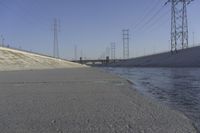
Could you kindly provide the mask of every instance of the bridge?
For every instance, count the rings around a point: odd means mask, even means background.
[[[109,59],[109,57],[106,57],[106,59],[89,59],[83,60],[80,56],[80,59],[78,60],[72,60],[72,62],[74,62],[82,64],[95,65],[100,65],[98,64],[102,65],[106,65],[107,64],[119,62],[125,60],[123,59]]]

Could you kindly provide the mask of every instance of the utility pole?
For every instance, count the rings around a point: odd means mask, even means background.
[[[59,26],[61,24],[59,24],[57,19],[55,17],[54,22],[54,29],[53,27],[54,33],[54,44],[53,51],[53,55],[55,58],[59,58],[59,52],[58,39],[58,32],[60,31]]]
[[[187,5],[194,0],[168,0],[165,4],[165,5],[170,2],[171,2],[171,52],[177,52],[177,50],[182,48],[183,49],[188,48],[188,30],[187,13]]]
[[[74,60],[77,60],[77,45],[75,45],[74,48]]]
[[[129,29],[124,29],[122,30],[123,34],[122,33],[123,36],[123,59],[128,59],[129,57]]]
[[[146,49],[144,47],[144,55],[143,56],[147,55],[146,54]]]
[[[4,42],[5,40],[2,34],[1,36],[1,46],[3,47],[4,46]]]
[[[195,41],[194,36],[194,32],[192,33],[193,37],[193,48],[195,45]]]
[[[80,57],[83,57],[83,50],[81,48],[80,53]]]
[[[101,58],[104,59],[106,58],[106,52],[103,52]]]
[[[112,42],[111,45],[111,59],[115,60],[115,53],[116,47],[115,42]]]
[[[110,54],[110,50],[109,46],[107,47],[106,48],[106,56],[108,56],[108,58]]]

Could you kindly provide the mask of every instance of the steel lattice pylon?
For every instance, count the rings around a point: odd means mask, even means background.
[[[184,49],[188,47],[188,30],[187,13],[187,6],[192,0],[168,0],[168,2],[171,2],[171,50],[172,52],[176,51],[181,48]]]
[[[128,59],[129,57],[129,29],[124,29],[123,31],[122,29],[123,35],[123,57],[124,59]]]
[[[53,55],[55,58],[59,58],[59,51],[58,42],[58,38],[59,26],[58,28],[59,24],[57,19],[54,19],[54,24],[53,28],[54,32],[54,42]]]
[[[116,47],[115,42],[112,42],[111,45],[111,59],[115,59],[115,53]]]

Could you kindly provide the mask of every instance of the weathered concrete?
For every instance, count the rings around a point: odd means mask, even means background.
[[[106,66],[121,67],[200,67],[200,46],[196,46],[198,47],[187,48],[189,49],[180,50],[176,53],[167,52],[158,54],[141,57],[130,59],[120,62],[108,65]]]
[[[0,47],[0,71],[19,70],[25,70],[36,69],[44,69],[67,68],[82,67],[86,67],[86,66],[64,60],[60,59],[56,59],[51,57],[37,54],[26,52],[8,48],[2,47]]]
[[[115,132],[124,133],[194,133],[196,132],[187,118],[178,112],[170,110],[166,107],[156,103],[140,95],[136,90],[132,89],[130,84],[127,81],[115,76],[107,74],[91,68],[74,68],[72,69],[42,70],[20,71],[0,72],[0,129],[1,133],[68,133],[66,132],[74,133],[78,132],[93,133],[97,132],[100,133],[117,133]]]

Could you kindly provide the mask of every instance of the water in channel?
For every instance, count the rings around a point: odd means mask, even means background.
[[[108,67],[103,69],[107,71],[116,74],[133,82],[136,89],[145,95],[147,95],[169,106],[174,109],[179,111],[185,114],[188,118],[192,120],[198,130],[200,131],[200,68],[114,68]]]

